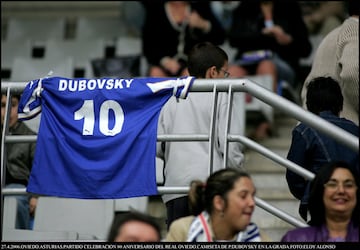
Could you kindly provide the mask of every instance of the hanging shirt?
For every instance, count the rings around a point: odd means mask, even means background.
[[[27,84],[19,102],[18,115],[21,120],[31,119],[41,112],[41,118],[34,161],[27,188],[27,192],[44,195],[74,198],[99,198],[108,199],[155,195],[157,193],[155,161],[158,117],[162,107],[173,94],[178,98],[185,98],[194,80],[194,77],[170,78],[147,78],[125,79],[104,78],[98,79],[73,79],[57,77],[51,77],[32,81]]]

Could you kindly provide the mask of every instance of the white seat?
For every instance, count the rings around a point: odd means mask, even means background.
[[[3,236],[2,241],[21,242],[26,242],[30,241],[37,242],[53,242],[74,240],[79,240],[79,236],[77,232],[59,231],[48,232],[46,231],[27,230],[17,229],[5,229],[3,232]]]
[[[118,56],[139,55],[142,53],[142,39],[138,37],[122,36],[117,38],[115,46],[116,46],[115,53]]]
[[[4,198],[3,217],[2,225],[3,229],[3,234],[5,229],[15,229],[16,225],[17,209],[17,202],[16,197],[12,196],[5,196]],[[4,239],[4,234],[3,237]]]
[[[1,41],[1,68],[4,69],[11,69],[12,65],[13,67],[13,62],[16,57],[29,58],[27,59],[31,58],[31,44],[30,39],[25,39],[23,40],[18,40],[12,41],[4,40],[6,41]]]
[[[55,231],[57,232],[43,232],[31,230],[15,229],[16,224],[17,202],[16,198],[12,196],[5,196],[4,199],[3,222],[2,224],[3,228],[2,233],[2,241],[48,241],[71,240],[75,240],[79,238],[79,235],[75,232]]]
[[[144,196],[142,197],[137,197],[120,199],[116,199],[115,202],[115,211],[117,212],[121,212],[135,210],[142,213],[147,213],[148,209],[148,200],[149,200],[148,196]]]
[[[122,36],[117,38],[115,45],[115,55],[119,57],[124,56],[140,56],[140,66],[139,73],[140,71],[140,76],[145,76],[146,74],[148,65],[146,59],[142,54],[142,40],[140,37],[126,36]]]
[[[102,38],[108,41],[109,40],[115,41],[117,37],[127,34],[127,28],[124,24],[120,18],[108,18],[86,17],[80,17],[77,21],[77,25],[75,33],[75,39],[85,39]]]
[[[46,197],[39,197],[34,222],[34,230],[41,231],[58,231],[77,232],[82,239],[88,237],[88,239],[94,239],[105,240],[111,225],[114,215],[114,200],[106,199],[72,199],[68,198]]]
[[[53,76],[59,76],[72,78],[74,69],[73,64],[73,60],[70,58],[48,59],[49,60],[43,59],[33,59],[19,58],[15,58],[13,65],[11,74],[10,79],[12,81],[24,81],[28,82],[32,80],[41,78],[46,76],[52,69],[53,73],[52,77]]]
[[[15,17],[17,18],[9,18],[6,40],[15,40],[30,39],[34,41],[44,41],[51,38],[58,39],[64,39],[65,35],[65,18],[62,17],[58,18],[21,18]]]
[[[45,57],[53,60],[57,58],[68,57],[72,57],[74,62],[74,67],[77,69],[85,69],[85,77],[90,78],[94,77],[92,70],[91,64],[91,60],[99,58],[104,58],[105,54],[105,41],[102,39],[78,39],[62,41],[51,39],[46,42],[46,55]]]

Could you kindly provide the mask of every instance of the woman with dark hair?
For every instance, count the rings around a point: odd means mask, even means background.
[[[283,236],[282,241],[287,242],[359,242],[360,209],[358,201],[360,197],[359,187],[360,183],[359,177],[353,169],[345,162],[338,161],[328,163],[321,168],[317,174],[311,185],[311,190],[309,200],[309,210],[311,219],[309,223],[310,227],[300,228],[289,231]]]
[[[250,176],[246,173],[236,169],[227,168],[215,172],[207,179],[206,183],[199,181],[193,181],[190,186],[189,197],[190,206],[193,216],[188,216],[175,220],[170,226],[166,241],[208,242],[217,241],[228,242],[232,241],[237,242],[257,242],[261,241],[258,227],[250,220],[255,207],[254,195],[256,190]]]

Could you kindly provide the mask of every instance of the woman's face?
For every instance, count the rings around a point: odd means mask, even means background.
[[[326,216],[339,215],[343,216],[347,216],[350,218],[355,207],[357,202],[356,194],[357,188],[354,178],[349,170],[342,168],[336,168],[329,180],[324,186],[324,191],[323,200],[326,212]]]
[[[251,179],[247,177],[243,177],[239,179],[234,183],[234,188],[229,192],[227,198],[228,202],[227,206],[224,211],[224,218],[228,224],[232,227],[234,231],[239,231],[244,230],[251,221],[251,217],[255,207],[255,203],[254,199],[255,193],[255,188]]]

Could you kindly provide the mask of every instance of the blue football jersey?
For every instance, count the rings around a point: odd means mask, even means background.
[[[161,109],[172,95],[178,98],[185,98],[194,80],[194,77],[170,78],[146,78],[124,79],[107,78],[95,79],[73,79],[57,77],[50,77],[32,81],[27,84],[19,102],[18,115],[21,120],[30,119],[41,112],[41,118],[35,155],[27,188],[27,192],[44,195],[74,198],[122,198],[153,195],[157,194],[156,173],[156,165],[155,161],[158,117]]]

